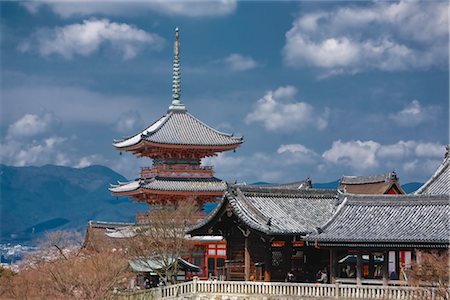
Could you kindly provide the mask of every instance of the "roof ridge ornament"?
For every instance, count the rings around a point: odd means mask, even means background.
[[[173,71],[172,94],[172,100],[171,105],[169,108],[170,111],[178,110],[179,111],[186,111],[185,105],[181,102],[181,82],[180,61],[179,56],[180,52],[179,35],[179,30],[178,26],[175,30],[174,54],[173,67]]]

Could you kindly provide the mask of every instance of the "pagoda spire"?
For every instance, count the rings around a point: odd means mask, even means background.
[[[180,61],[179,56],[180,52],[179,35],[179,29],[178,26],[175,30],[174,56],[173,65],[173,71],[172,94],[172,103],[168,110],[185,110],[185,106],[181,100],[181,82]]]

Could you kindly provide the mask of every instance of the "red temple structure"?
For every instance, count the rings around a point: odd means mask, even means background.
[[[177,27],[174,49],[172,97],[172,101],[166,114],[142,131],[123,139],[114,141],[113,145],[117,150],[130,152],[138,157],[147,157],[153,160],[152,166],[142,168],[138,179],[128,182],[120,182],[116,185],[111,185],[110,190],[114,196],[127,196],[139,202],[144,202],[150,205],[159,205],[167,203],[179,203],[193,196],[200,207],[207,202],[213,202],[222,197],[227,185],[224,181],[215,177],[213,167],[200,165],[203,158],[215,156],[220,152],[234,150],[243,142],[243,138],[220,132],[207,125],[189,113],[181,100],[181,88],[179,31]],[[192,253],[185,253],[187,259],[202,270],[194,275],[202,278],[217,276],[218,270],[224,267],[226,255],[226,243],[221,236],[197,237],[187,238],[194,246]],[[112,228],[106,235],[111,238],[120,240],[129,236],[127,232],[133,230],[134,224],[130,226]],[[136,215],[137,227],[149,221],[146,212]]]
[[[173,89],[172,102],[167,113],[142,131],[123,139],[114,141],[113,146],[120,151],[128,151],[139,157],[147,157],[153,160],[153,166],[142,168],[139,180],[111,185],[110,190],[114,196],[128,196],[140,202],[145,202],[149,204],[157,204],[182,201],[188,197],[195,197],[200,206],[207,202],[213,202],[222,195],[226,187],[226,183],[214,176],[214,172],[212,166],[201,166],[201,160],[206,157],[214,156],[221,152],[236,149],[243,142],[243,138],[220,132],[207,125],[189,113],[181,100],[181,89],[179,32],[177,27],[174,49],[173,76]]]

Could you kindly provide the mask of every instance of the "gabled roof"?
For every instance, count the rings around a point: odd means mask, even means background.
[[[139,189],[161,191],[176,191],[221,192],[225,191],[226,187],[226,182],[214,177],[208,178],[175,178],[161,177],[157,176],[149,179],[138,179],[134,181],[126,182],[120,182],[116,185],[112,185],[109,189],[112,193],[118,194],[131,192],[139,190]]]
[[[443,160],[435,172],[430,179],[415,192],[415,194],[443,194],[450,195],[450,144],[446,148],[446,153]]]
[[[387,193],[392,187],[399,193],[404,194],[403,190],[398,182],[398,178],[396,172],[391,172],[384,174],[380,175],[366,176],[343,176],[340,181],[339,185],[339,189],[345,193],[360,194],[383,194]]]
[[[340,181],[341,184],[362,184],[375,183],[379,183],[389,181],[390,177],[391,177],[391,173],[387,173],[387,174],[378,175],[364,176],[343,176]]]
[[[324,190],[312,189],[304,190],[282,189],[272,189],[265,187],[239,186],[233,186],[228,189],[222,201],[205,219],[195,226],[188,232],[194,235],[200,235],[208,233],[208,229],[212,227],[219,218],[223,219],[229,217],[226,210],[230,207],[234,215],[242,222],[252,229],[268,235],[304,235],[313,231],[314,228],[326,222],[333,214],[338,203],[338,199],[336,190]]]
[[[167,114],[142,131],[130,137],[114,141],[113,146],[120,149],[137,145],[146,141],[151,143],[158,144],[196,146],[223,146],[240,145],[243,141],[243,137],[236,137],[231,134],[223,133],[212,128],[190,114],[185,110],[176,109],[178,110],[169,110]]]
[[[359,195],[343,194],[344,200],[336,213],[324,226],[319,229],[319,233],[312,234],[305,240],[312,241],[317,241],[321,244],[327,244],[349,245],[353,243],[382,244],[392,243],[397,244],[402,243],[431,244],[440,243],[449,245],[450,229],[449,217],[450,213],[450,205],[447,196],[387,195]]]

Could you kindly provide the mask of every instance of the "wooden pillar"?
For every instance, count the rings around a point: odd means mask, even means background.
[[[289,271],[290,273],[292,266],[292,244],[288,239],[286,242],[285,240],[285,245],[282,250],[283,250],[283,262],[284,276],[286,276]]]
[[[384,251],[383,262],[382,274],[383,278],[383,285],[388,285],[389,273],[388,269],[389,267],[389,251]]]
[[[245,280],[248,281],[250,276],[250,261],[249,244],[248,237],[245,237],[244,248],[244,268]]]
[[[397,250],[395,252],[395,271],[397,276],[396,279],[399,280],[400,278],[400,267],[401,263],[400,258],[400,252],[401,251]]]
[[[264,278],[266,282],[270,282],[271,280],[271,275],[272,261],[272,257],[271,246],[270,241],[268,244],[267,242],[265,246],[264,265]]]
[[[374,261],[374,256],[370,251],[369,256],[369,278],[373,279],[374,277],[375,268]]]
[[[336,257],[336,251],[334,248],[330,248],[329,257],[330,262],[329,267],[329,273],[330,283],[334,284],[336,281],[337,274]]]
[[[357,285],[362,285],[362,279],[363,263],[362,254],[360,250],[358,248],[357,257],[356,274],[356,279]]]

